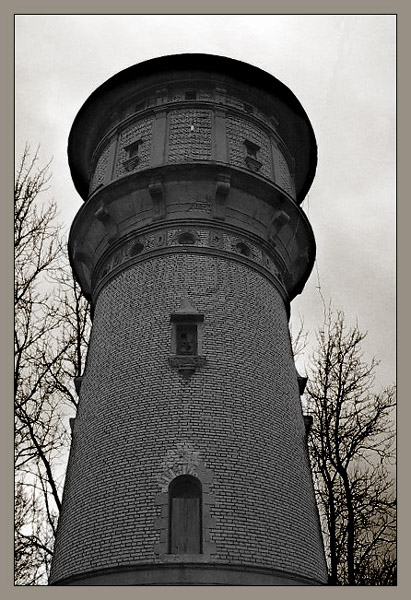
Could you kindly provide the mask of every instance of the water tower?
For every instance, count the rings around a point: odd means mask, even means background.
[[[79,398],[50,581],[54,585],[319,585],[326,582],[326,566],[306,446],[306,427],[300,400],[303,383],[295,368],[288,326],[290,301],[301,292],[314,264],[315,244],[312,229],[300,205],[312,183],[317,161],[316,142],[309,119],[293,93],[277,79],[256,67],[224,57],[196,54],[160,57],[131,67],[110,78],[89,97],[75,118],[67,151],[74,185],[85,202],[74,220],[68,242],[73,273],[92,306],[93,325],[85,372],[77,382]]]

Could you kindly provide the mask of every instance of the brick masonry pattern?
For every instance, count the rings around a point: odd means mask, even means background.
[[[154,524],[160,516],[155,499],[162,489],[160,484],[166,458],[182,444],[188,444],[214,476],[210,489],[216,501],[209,509],[213,525],[209,533],[215,552],[210,560],[214,562],[277,568],[322,580],[325,569],[304,436],[304,427],[285,309],[276,291],[265,278],[246,265],[213,256],[175,254],[149,259],[122,272],[103,288],[96,305],[91,341],[74,433],[52,575],[53,580],[101,568],[161,562],[155,551],[160,535]],[[187,380],[169,366],[171,326],[170,314],[178,309],[185,297],[205,316],[203,346],[206,365]]]
[[[280,150],[276,147],[275,149],[278,168],[276,175],[278,185],[284,189],[293,197],[295,196],[295,192],[292,179],[289,168],[288,164]]]
[[[227,119],[227,135],[229,151],[229,162],[234,165],[242,168],[246,168],[246,164],[245,160],[247,155],[246,148],[244,141],[248,140],[261,147],[258,153],[258,159],[262,164],[259,173],[270,179],[273,179],[270,155],[270,145],[268,135],[258,127],[244,119],[229,117]]]
[[[189,161],[198,159],[207,160],[211,160],[212,150],[211,119],[212,113],[208,110],[203,110],[190,109],[186,110],[180,110],[170,111],[169,116],[169,142],[168,161],[171,162]]]
[[[166,161],[170,163],[213,159],[213,130],[212,126],[213,110],[202,108],[200,104],[198,108],[176,108],[168,111],[168,151]],[[244,142],[247,139],[261,147],[257,157],[262,164],[259,174],[275,181],[273,170],[270,139],[265,130],[245,117],[235,116],[227,116],[227,140],[229,156],[228,163],[248,170],[246,159],[247,154]],[[117,157],[113,177],[115,179],[128,173],[123,164],[129,158],[125,146],[139,139],[143,141],[139,150],[139,163],[130,169],[134,172],[150,167],[153,117],[145,117],[129,126],[119,134]],[[276,155],[276,183],[294,197],[295,193],[291,174],[287,161],[279,148],[275,146],[274,151]],[[109,148],[105,147],[98,159],[90,188],[90,194],[105,180],[107,170],[112,168],[108,160]],[[227,96],[225,106],[244,111],[244,102],[233,97]],[[197,102],[213,100],[211,91],[199,90],[196,98]],[[169,102],[185,101],[185,90],[172,92]],[[269,126],[269,118],[255,107],[251,107],[254,115]],[[125,116],[132,116],[132,107],[130,106]],[[147,104],[155,105],[147,99]],[[157,101],[162,104],[163,99]],[[168,106],[166,101],[163,106]]]
[[[208,228],[194,228],[180,227],[178,228],[162,229],[160,233],[150,233],[138,235],[130,240],[122,247],[114,251],[101,266],[100,271],[95,279],[95,285],[102,278],[110,274],[112,270],[128,261],[133,259],[133,251],[137,244],[141,249],[138,256],[143,256],[151,251],[167,247],[175,247],[180,245],[178,239],[181,234],[187,232],[193,234],[196,242],[189,247],[197,247],[223,250],[236,254],[240,254],[237,246],[242,243],[246,245],[250,252],[248,258],[268,270],[268,272],[281,281],[283,276],[281,269],[267,252],[244,236],[240,236]]]
[[[90,187],[90,193],[92,193],[99,185],[103,184],[109,167],[108,160],[109,155],[110,151],[110,145],[108,144],[102,151],[98,159],[91,182]]]
[[[138,171],[149,167],[151,154],[151,148],[152,126],[153,121],[151,117],[140,121],[130,126],[121,133],[119,140],[119,147],[115,171],[115,177],[121,176],[127,173],[123,164],[128,158],[128,154],[125,148],[126,147],[133,142],[141,139],[142,142],[139,148],[139,161],[137,166],[132,170]]]

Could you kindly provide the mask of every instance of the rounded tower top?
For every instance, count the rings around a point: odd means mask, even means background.
[[[142,98],[148,98],[144,107],[154,110],[171,101],[169,89],[184,84],[187,89],[208,81],[213,87],[214,103],[238,110],[239,106],[245,111],[265,120],[268,126],[274,128],[289,157],[289,161],[292,165],[295,193],[291,194],[297,203],[302,202],[310,187],[315,174],[317,162],[317,147],[313,129],[306,113],[298,100],[288,87],[271,75],[261,69],[238,60],[216,55],[194,53],[163,56],[134,65],[114,75],[92,93],[77,114],[70,133],[68,145],[68,154],[70,169],[75,186],[82,199],[87,200],[90,190],[90,180],[96,148],[112,129],[129,114],[128,104],[133,101],[133,111],[144,109]],[[185,100],[193,100],[187,94]]]
[[[202,54],[182,54],[156,58],[125,69],[102,84],[86,101],[76,117],[70,134],[68,148],[69,163],[74,184],[85,202],[74,220],[69,239],[70,262],[83,291],[94,302],[107,281],[138,260],[147,260],[152,252],[202,252],[221,253],[227,258],[247,261],[274,280],[286,304],[302,290],[315,261],[315,240],[308,220],[300,205],[312,182],[317,164],[317,147],[310,121],[295,95],[276,78],[256,67],[225,57]],[[162,229],[162,244],[152,235]]]

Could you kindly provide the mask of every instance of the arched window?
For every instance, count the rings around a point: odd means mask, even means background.
[[[251,252],[249,248],[245,243],[241,242],[240,242],[236,244],[236,250],[241,254],[248,257],[251,255]]]
[[[178,243],[182,245],[190,245],[195,244],[196,240],[194,235],[190,232],[184,232],[179,235],[178,239]]]
[[[200,481],[195,477],[188,475],[184,475],[176,478],[170,483],[169,490],[169,554],[198,554],[202,553],[202,494]]]
[[[136,256],[140,254],[144,249],[144,244],[138,241],[136,241],[131,248],[130,252],[130,256]]]

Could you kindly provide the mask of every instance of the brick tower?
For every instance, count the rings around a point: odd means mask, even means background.
[[[326,568],[306,447],[305,422],[301,407],[302,380],[295,369],[288,326],[290,300],[301,292],[314,264],[315,244],[310,224],[300,206],[314,178],[317,158],[315,136],[305,112],[290,90],[269,74],[244,63],[217,56],[189,54],[158,58],[133,66],[112,77],[89,97],[75,119],[67,146],[73,182],[85,203],[74,220],[69,239],[69,254],[75,277],[92,306],[93,324],[86,369],[79,383],[79,409],[72,430],[72,443],[50,582],[54,585],[202,585],[319,585],[326,582]]]

